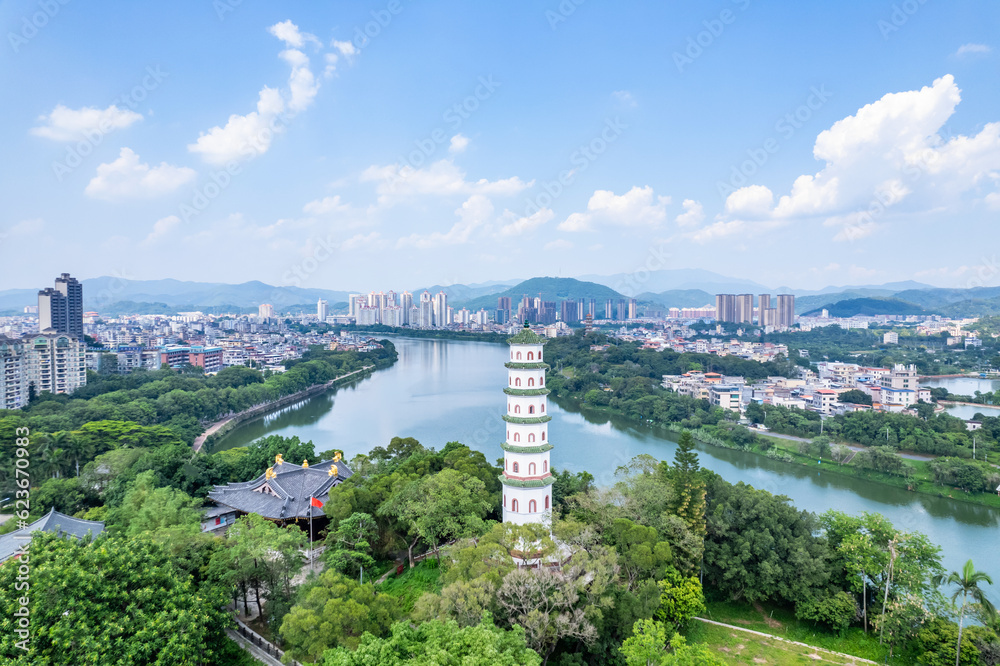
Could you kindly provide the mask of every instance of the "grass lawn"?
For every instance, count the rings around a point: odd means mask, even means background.
[[[859,663],[851,659],[812,650],[806,647],[788,644],[782,642],[695,621],[687,636],[690,642],[705,643],[718,653],[727,664],[766,665],[787,666],[813,663],[845,665]]]
[[[439,581],[440,571],[437,560],[433,557],[429,557],[418,563],[413,569],[408,568],[400,575],[392,575],[383,583],[379,587],[380,591],[403,599],[403,612],[409,614],[413,609],[415,601],[425,592],[439,592],[442,586]]]
[[[887,647],[879,645],[877,636],[870,629],[867,635],[859,627],[851,627],[842,637],[810,622],[798,620],[791,609],[779,606],[728,602],[708,602],[706,612],[703,617],[720,622],[778,636],[782,638],[864,658],[883,663],[888,652]],[[794,654],[799,661],[773,661],[768,659],[767,663],[804,663],[802,655],[810,653],[806,648],[781,644],[740,632],[695,622],[689,634],[690,640],[728,647],[732,650],[733,646],[743,643],[749,646],[753,642],[761,643],[760,650],[768,649],[780,653]],[[826,662],[833,663],[852,663],[824,653],[819,653]],[[748,661],[733,661],[733,663],[762,663],[751,661],[755,655],[751,655]]]

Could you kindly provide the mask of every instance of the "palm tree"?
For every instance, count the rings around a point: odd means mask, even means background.
[[[947,574],[938,574],[932,579],[935,585],[947,584],[958,587],[951,598],[953,604],[961,595],[962,603],[959,607],[958,640],[957,645],[956,666],[959,666],[961,641],[964,617],[967,608],[978,606],[982,615],[990,619],[995,618],[997,613],[996,609],[986,596],[981,584],[993,584],[992,578],[986,573],[976,570],[971,559],[964,564],[961,572],[951,572]],[[968,603],[971,598],[972,603]]]

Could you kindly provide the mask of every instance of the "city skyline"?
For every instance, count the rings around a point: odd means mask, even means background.
[[[306,286],[382,280],[432,284],[504,280],[544,261],[556,276],[660,268],[712,267],[774,285],[795,283],[804,287],[914,279],[945,287],[997,281],[992,256],[934,240],[944,227],[957,224],[969,237],[989,232],[1000,198],[995,177],[1000,161],[995,48],[989,34],[1000,8],[969,4],[915,4],[910,13],[891,4],[847,2],[836,7],[760,6],[743,0],[714,7],[612,7],[572,3],[467,9],[458,5],[419,6],[395,1],[348,7],[259,7],[223,1],[212,7],[192,3],[136,10],[82,11],[63,5],[41,28],[32,27],[33,3],[8,3],[0,17],[9,32],[2,79],[6,89],[33,91],[1,109],[4,144],[20,158],[1,167],[8,206],[0,219],[0,284],[38,283],[68,266],[74,274],[237,282],[252,280]],[[905,233],[908,251],[885,253],[886,242]],[[624,48],[578,48],[610,40]],[[182,24],[187,38],[183,45],[172,36]],[[47,248],[45,253],[20,252],[25,245]]]

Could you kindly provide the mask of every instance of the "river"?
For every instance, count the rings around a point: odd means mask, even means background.
[[[369,377],[306,400],[267,417],[246,423],[222,439],[213,450],[242,446],[269,433],[312,440],[318,452],[340,447],[347,458],[387,444],[393,436],[412,436],[428,447],[440,448],[450,441],[458,441],[483,452],[491,462],[502,457],[503,422],[506,346],[490,343],[394,338],[399,355],[398,363]],[[901,529],[922,532],[942,547],[945,567],[955,571],[970,557],[978,568],[988,572],[999,585],[990,596],[1000,600],[1000,560],[997,556],[999,510],[911,492],[855,478],[805,469],[748,453],[698,444],[701,464],[734,483],[741,481],[777,494],[787,495],[798,508],[820,513],[832,508],[851,513],[880,512]],[[580,411],[574,404],[550,399],[552,462],[553,468],[590,472],[601,485],[613,484],[615,469],[641,453],[660,459],[672,459],[676,446],[671,433],[607,415]]]
[[[948,377],[950,378],[929,379],[922,382],[920,386],[933,387],[945,387],[951,394],[972,397],[977,390],[982,393],[993,392],[1000,389],[1000,380],[986,379],[971,377]],[[1000,407],[985,405],[954,405],[945,408],[945,411],[953,416],[967,420],[973,419],[976,413],[980,413],[986,416],[1000,416]]]

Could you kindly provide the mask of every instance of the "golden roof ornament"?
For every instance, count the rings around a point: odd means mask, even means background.
[[[328,472],[328,476],[334,476],[338,474],[338,470],[336,465],[332,464],[329,471]]]
[[[333,462],[336,463],[341,461],[342,455],[340,451],[336,451],[333,458]]]
[[[306,459],[305,459],[302,464],[303,469],[304,468],[308,468],[309,466],[308,460]]]
[[[275,459],[275,465],[279,465],[283,464],[283,455],[279,453],[280,454],[276,454]]]
[[[272,479],[276,477],[276,473],[273,468],[274,467],[270,467],[266,469],[265,475],[266,479]]]

